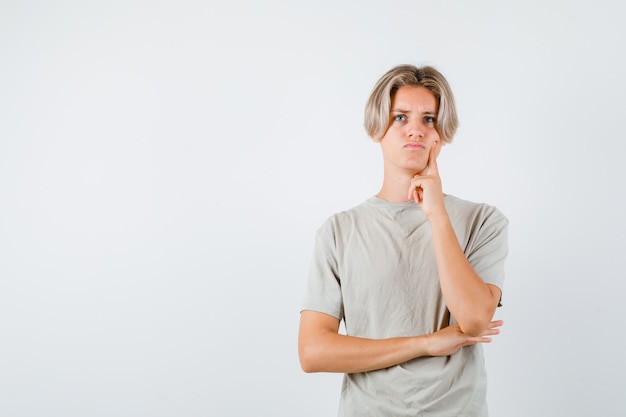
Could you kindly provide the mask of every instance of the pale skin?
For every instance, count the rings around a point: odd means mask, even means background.
[[[338,334],[340,322],[337,318],[318,312],[306,310],[301,313],[298,344],[301,367],[306,372],[335,372],[346,373],[363,372],[387,368],[422,356],[448,356],[457,352],[463,347],[491,341],[491,336],[498,335],[502,320],[491,321],[500,299],[500,288],[484,283],[472,268],[460,246],[451,224],[445,205],[437,159],[443,145],[436,128],[437,100],[427,88],[414,86],[399,87],[392,99],[389,127],[380,142],[384,163],[383,185],[377,196],[390,202],[413,201],[421,206],[432,228],[434,250],[442,293],[448,309],[457,322],[432,334],[384,339],[368,339]]]

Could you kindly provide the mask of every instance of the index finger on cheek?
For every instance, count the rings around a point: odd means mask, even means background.
[[[438,168],[436,160],[439,153],[440,147],[440,141],[435,141],[437,142],[434,142],[430,150],[428,166],[429,168],[429,172],[432,174],[438,174]]]

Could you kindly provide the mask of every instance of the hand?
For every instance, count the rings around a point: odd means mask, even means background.
[[[435,141],[430,149],[427,168],[423,171],[417,174],[412,178],[408,192],[408,198],[413,199],[417,204],[421,203],[423,210],[427,217],[437,212],[445,211],[441,181],[439,173],[436,159],[441,148],[440,141]]]
[[[497,335],[500,332],[499,327],[503,325],[503,320],[491,321],[486,330],[479,336],[473,337],[465,335],[457,324],[451,325],[430,335],[429,336],[429,347],[428,349],[430,356],[448,356],[457,352],[463,347],[473,345],[479,343],[488,343],[492,340],[489,336]]]

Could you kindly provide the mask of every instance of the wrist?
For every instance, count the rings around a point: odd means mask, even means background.
[[[450,223],[449,217],[444,207],[439,210],[427,213],[425,213],[427,218],[431,224],[435,225],[438,224],[446,224]]]
[[[431,353],[432,335],[421,335],[414,337],[414,345],[415,357],[420,357],[433,356]]]

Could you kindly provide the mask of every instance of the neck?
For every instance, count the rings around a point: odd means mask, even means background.
[[[394,171],[385,169],[384,172],[383,183],[380,190],[376,195],[377,197],[390,202],[402,202],[413,201],[413,198],[408,198],[408,193],[411,181],[415,175],[425,175],[426,171],[417,172],[411,171]],[[443,196],[447,196],[444,192]]]
[[[413,199],[407,197],[411,180],[418,173],[409,171],[403,172],[391,172],[385,170],[381,189],[377,195],[380,198],[390,202],[403,202],[410,201]]]

